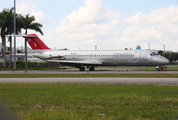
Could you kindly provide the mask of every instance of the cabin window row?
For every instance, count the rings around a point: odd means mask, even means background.
[[[65,57],[134,57],[134,55],[65,55]]]
[[[112,55],[65,55],[65,57],[112,57]]]
[[[134,57],[134,55],[123,55],[125,54],[119,55],[120,54],[116,55],[113,55],[113,57]]]

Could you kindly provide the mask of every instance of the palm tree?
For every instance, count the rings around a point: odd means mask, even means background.
[[[3,15],[1,11],[0,14],[0,32],[2,28],[2,27],[4,23]],[[4,42],[2,39],[2,44]],[[1,35],[1,31],[0,34]],[[3,37],[1,37],[1,38],[2,38]]]
[[[4,58],[4,68],[6,68],[6,64],[5,63],[6,59],[5,54],[5,50],[6,46],[5,41],[5,36],[6,30],[5,32],[6,28],[5,24],[6,26],[6,24],[7,10],[4,9],[0,14],[0,24],[1,32],[0,36],[1,34],[2,43],[2,47],[1,52],[2,50],[2,55]]]
[[[6,68],[6,44],[5,35],[10,34],[14,33],[13,32],[13,14],[14,16],[13,12],[13,8],[9,9],[11,10],[7,9],[4,9],[0,14],[0,21],[2,21],[0,25],[1,27],[1,33],[2,45],[4,48],[3,50],[2,48],[2,52],[4,59],[4,68]],[[10,41],[10,46],[12,45]],[[8,39],[11,41],[11,38]],[[10,55],[12,54],[11,52]],[[11,57],[10,60],[11,62]]]
[[[21,20],[20,21],[22,24],[22,28],[25,29],[25,34],[29,33],[28,32],[27,30],[29,29],[34,30],[37,32],[39,32],[42,36],[43,34],[43,33],[41,29],[42,28],[42,24],[35,22],[33,21],[35,21],[35,17],[33,16],[29,16],[29,14],[27,14],[26,16],[25,14],[25,18],[23,15],[19,15],[19,16]]]
[[[5,63],[6,59],[6,52],[5,47],[6,49],[6,44],[5,35],[9,35],[7,34],[12,35],[10,34],[14,33],[14,11],[13,13],[14,8],[9,9],[11,10],[7,9],[3,9],[2,13],[1,11],[0,14],[0,22],[1,20],[0,24],[1,32],[2,46],[5,48],[3,49],[2,50],[2,51],[4,59],[4,68],[6,68],[6,63],[5,65],[6,61]],[[10,36],[8,40],[10,41],[10,62],[9,64],[11,68],[12,56],[12,39]],[[21,29],[19,25],[19,22],[16,23],[18,23],[17,26],[16,32],[17,34],[21,32]]]
[[[24,16],[23,15],[19,15],[21,25],[23,25],[21,27],[25,30],[25,34],[29,33],[27,31],[28,29],[35,30],[35,31],[41,33],[39,34],[43,35],[43,33],[41,29],[42,28],[42,24],[35,22],[33,21],[35,21],[35,17],[33,16],[29,16],[29,14],[28,14]],[[25,68],[27,68],[27,42],[25,39]]]

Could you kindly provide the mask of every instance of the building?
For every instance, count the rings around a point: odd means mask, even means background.
[[[33,50],[31,48],[27,47],[27,61],[34,62],[46,62],[38,58],[33,57]],[[16,61],[25,61],[25,55],[24,51],[26,50],[22,49],[22,52],[24,53],[16,53]],[[1,50],[2,48],[2,43],[0,43],[0,62],[4,62],[4,60],[3,55]],[[11,51],[6,51],[6,62],[9,62],[10,60],[10,52]],[[14,50],[12,50],[12,61],[14,61]],[[7,50],[7,46],[6,49]]]

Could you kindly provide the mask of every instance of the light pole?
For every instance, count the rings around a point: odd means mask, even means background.
[[[15,37],[16,33],[16,1],[14,0],[14,69],[16,69],[16,35]]]

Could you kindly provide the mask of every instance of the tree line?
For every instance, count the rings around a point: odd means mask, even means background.
[[[6,35],[12,35],[14,32],[14,8],[8,9],[6,8],[1,11],[0,12],[0,34],[2,42],[2,47],[1,51],[4,58],[4,61],[6,61],[5,52],[6,43],[5,38]],[[41,24],[37,22],[33,22],[35,21],[35,17],[33,16],[28,15],[30,14],[24,15],[20,14],[16,14],[16,34],[21,34],[23,28],[25,30],[25,34],[29,33],[28,32],[28,29],[35,30],[37,32],[38,32],[43,35],[43,33],[41,29],[42,28],[42,24]],[[10,64],[8,65],[11,65],[12,55],[12,37],[8,37],[8,41],[10,42]],[[25,47],[27,46],[27,42],[25,40]],[[6,68],[5,64],[4,67],[5,68]],[[9,66],[10,68],[13,66]]]
[[[168,59],[170,63],[174,63],[172,62],[178,60],[178,53],[174,52],[164,52],[161,50],[159,50],[158,53],[162,56]]]

